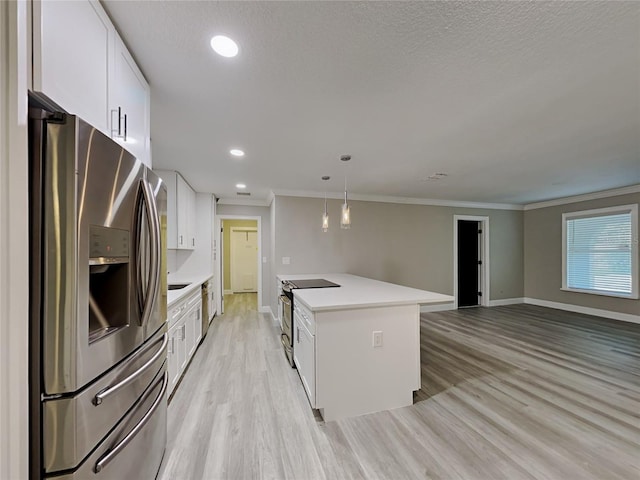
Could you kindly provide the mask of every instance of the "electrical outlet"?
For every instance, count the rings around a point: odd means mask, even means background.
[[[289,265],[290,263],[290,259],[291,261],[290,257],[282,257],[282,264],[285,265]]]
[[[382,347],[383,343],[383,332],[381,331],[374,331],[373,334],[373,348]]]

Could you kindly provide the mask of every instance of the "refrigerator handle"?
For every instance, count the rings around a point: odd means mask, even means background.
[[[100,405],[106,397],[107,397],[124,387],[137,378],[156,362],[166,352],[165,348],[168,342],[168,335],[165,333],[162,338],[163,341],[160,349],[153,355],[154,356],[135,372],[120,382],[101,391],[95,395],[93,402],[96,406]],[[151,346],[149,346],[139,353],[141,354],[146,353]]]
[[[167,382],[168,376],[166,372],[161,379],[162,385],[160,393],[147,413],[142,418],[138,424],[123,438],[123,440],[114,447],[105,453],[96,463],[94,467],[94,472],[98,473],[114,459],[135,437],[143,428],[153,415],[162,402],[167,388]]]
[[[151,240],[150,245],[150,261],[151,269],[147,285],[146,294],[144,299],[141,322],[142,327],[146,324],[152,313],[153,307],[156,301],[160,282],[160,229],[157,211],[152,191],[148,182],[142,179],[142,188],[148,226]]]

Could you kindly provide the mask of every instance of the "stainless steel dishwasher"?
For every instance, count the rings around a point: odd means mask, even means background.
[[[205,336],[209,327],[209,305],[208,286],[208,282],[203,283],[201,288],[202,304],[202,339]]]

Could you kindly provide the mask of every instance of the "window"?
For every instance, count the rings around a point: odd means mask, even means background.
[[[563,214],[563,290],[638,299],[638,204]]]

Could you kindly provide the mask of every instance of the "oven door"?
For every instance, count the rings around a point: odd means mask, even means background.
[[[286,355],[291,365],[294,366],[293,359],[293,337],[292,330],[293,332],[292,317],[292,301],[285,295],[281,295],[279,299],[281,311],[281,341]]]

